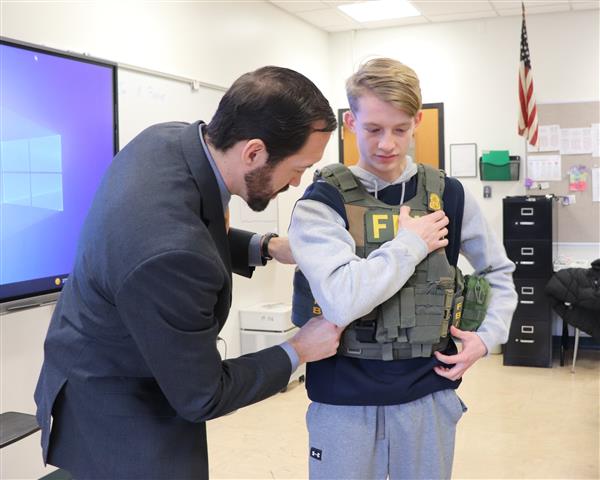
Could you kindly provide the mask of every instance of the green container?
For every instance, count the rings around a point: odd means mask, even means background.
[[[520,160],[519,156],[511,157],[508,150],[500,150],[498,151],[492,151],[484,153],[480,159],[480,176],[482,180],[495,181],[515,181],[519,179],[519,166]]]

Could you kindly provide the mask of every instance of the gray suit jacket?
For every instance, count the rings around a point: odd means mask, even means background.
[[[77,478],[161,478],[176,479],[208,477],[205,421],[268,397],[285,387],[291,372],[290,359],[282,348],[274,347],[235,359],[222,361],[216,347],[217,336],[228,316],[231,300],[231,271],[250,274],[246,258],[250,233],[231,229],[227,238],[217,182],[199,141],[198,124],[168,123],[150,127],[128,144],[115,158],[99,188],[81,234],[75,265],[54,312],[44,346],[45,359],[35,393],[45,461],[70,471]]]

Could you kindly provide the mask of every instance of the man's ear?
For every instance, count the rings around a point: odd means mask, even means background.
[[[346,127],[350,129],[353,132],[355,132],[355,125],[356,119],[352,111],[350,110],[349,110],[343,113],[343,121]]]
[[[243,147],[241,153],[244,165],[252,169],[265,164],[268,158],[268,155],[266,147],[264,143],[261,139],[249,139]]]

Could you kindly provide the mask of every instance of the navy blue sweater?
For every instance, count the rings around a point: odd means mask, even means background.
[[[443,389],[456,389],[461,381],[451,381],[434,373],[433,367],[442,364],[435,357],[388,361],[359,359],[337,355],[307,365],[306,385],[309,398],[317,402],[339,405],[389,405],[406,403]],[[455,179],[447,177],[443,197],[443,208],[450,221],[446,254],[451,265],[456,266],[459,254],[464,201],[464,191],[462,185]],[[330,184],[323,182],[317,182],[309,186],[302,198],[319,201],[334,209],[344,220],[348,226],[343,200],[339,192]],[[401,197],[402,184],[388,186],[378,192],[378,199],[390,205],[398,205]],[[413,198],[416,193],[416,174],[405,185],[405,201]],[[448,346],[443,353],[451,355],[457,352],[456,346],[451,339]]]

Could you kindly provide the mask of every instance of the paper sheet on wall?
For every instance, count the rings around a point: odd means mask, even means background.
[[[450,144],[451,176],[460,177],[475,177],[477,174],[477,145],[474,143],[470,144]]]
[[[527,143],[528,152],[545,152],[558,151],[560,150],[561,130],[559,125],[545,125],[538,128],[538,145],[534,147]]]
[[[561,181],[561,155],[536,155],[536,156],[527,156],[527,177],[535,181]]]
[[[562,128],[560,134],[560,153],[564,155],[591,154],[592,152],[592,128]]]
[[[592,124],[591,128],[592,146],[592,157],[600,157],[600,123]]]
[[[600,202],[600,168],[592,168],[592,201],[595,202]]]

